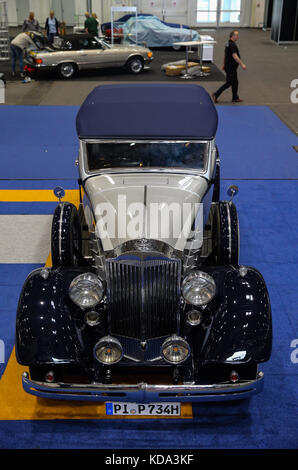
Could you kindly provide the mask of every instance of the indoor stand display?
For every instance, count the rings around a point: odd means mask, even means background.
[[[189,49],[193,46],[197,46],[200,51],[200,64],[201,70],[196,72],[195,75],[203,77],[209,75],[202,71],[203,61],[203,48],[205,44],[212,45],[212,44],[216,44],[216,41],[212,40],[201,40],[197,41],[194,41],[176,42],[172,45],[181,46],[185,46],[186,48],[186,68],[185,73],[180,77],[184,79],[189,79],[193,78],[193,75],[189,73],[188,63],[189,55]]]

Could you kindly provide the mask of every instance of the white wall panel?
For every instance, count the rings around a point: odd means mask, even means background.
[[[8,10],[7,8],[8,15],[8,18],[9,26],[17,26],[17,15],[16,0],[9,0],[7,3]]]
[[[92,9],[97,15],[100,22],[110,21],[110,10],[111,6],[138,6],[138,12],[154,14],[162,19],[163,15],[166,21],[188,24],[190,26],[196,26],[196,13],[197,0],[96,0],[92,0]],[[49,10],[58,2],[63,1],[69,21],[73,13],[80,16],[83,21],[87,6],[87,0],[47,0],[8,0],[8,16],[10,26],[16,26],[17,23],[21,24],[30,11],[34,11],[36,17],[40,22],[43,25],[49,13]],[[263,20],[265,0],[243,0],[242,17],[241,26],[248,26],[257,27]],[[20,13],[23,18],[24,12],[28,10],[24,18],[20,19]],[[115,15],[115,19],[123,15],[120,13]],[[19,16],[17,12],[18,3],[20,10]],[[28,3],[29,8],[25,7]]]
[[[30,0],[29,3],[29,11],[33,11],[35,13],[35,17],[40,23],[41,27],[44,27],[45,22],[51,8],[51,0]]]

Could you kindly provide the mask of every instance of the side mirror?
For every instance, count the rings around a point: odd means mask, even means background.
[[[234,196],[238,194],[239,189],[238,186],[234,185],[233,185],[229,186],[229,187],[227,191],[228,196],[231,198],[231,202],[232,201]]]

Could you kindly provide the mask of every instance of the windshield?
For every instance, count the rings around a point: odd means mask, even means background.
[[[33,41],[38,48],[39,49],[43,49],[48,48],[53,49],[53,47],[51,43],[49,41],[47,37],[41,34],[31,33],[30,36]]]
[[[147,142],[129,141],[131,142],[109,142],[87,143],[87,158],[89,171],[93,171],[108,168],[131,168],[135,167],[144,168],[152,167],[181,168],[190,168],[198,170],[203,170],[207,167],[209,146],[209,142],[186,141],[164,142],[155,141]]]

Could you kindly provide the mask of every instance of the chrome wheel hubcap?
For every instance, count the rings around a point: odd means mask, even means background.
[[[141,71],[142,67],[142,62],[139,60],[136,59],[131,62],[131,70],[136,73],[140,71]]]
[[[69,77],[73,74],[73,70],[74,70],[72,65],[68,64],[61,66],[61,72],[64,77]]]

